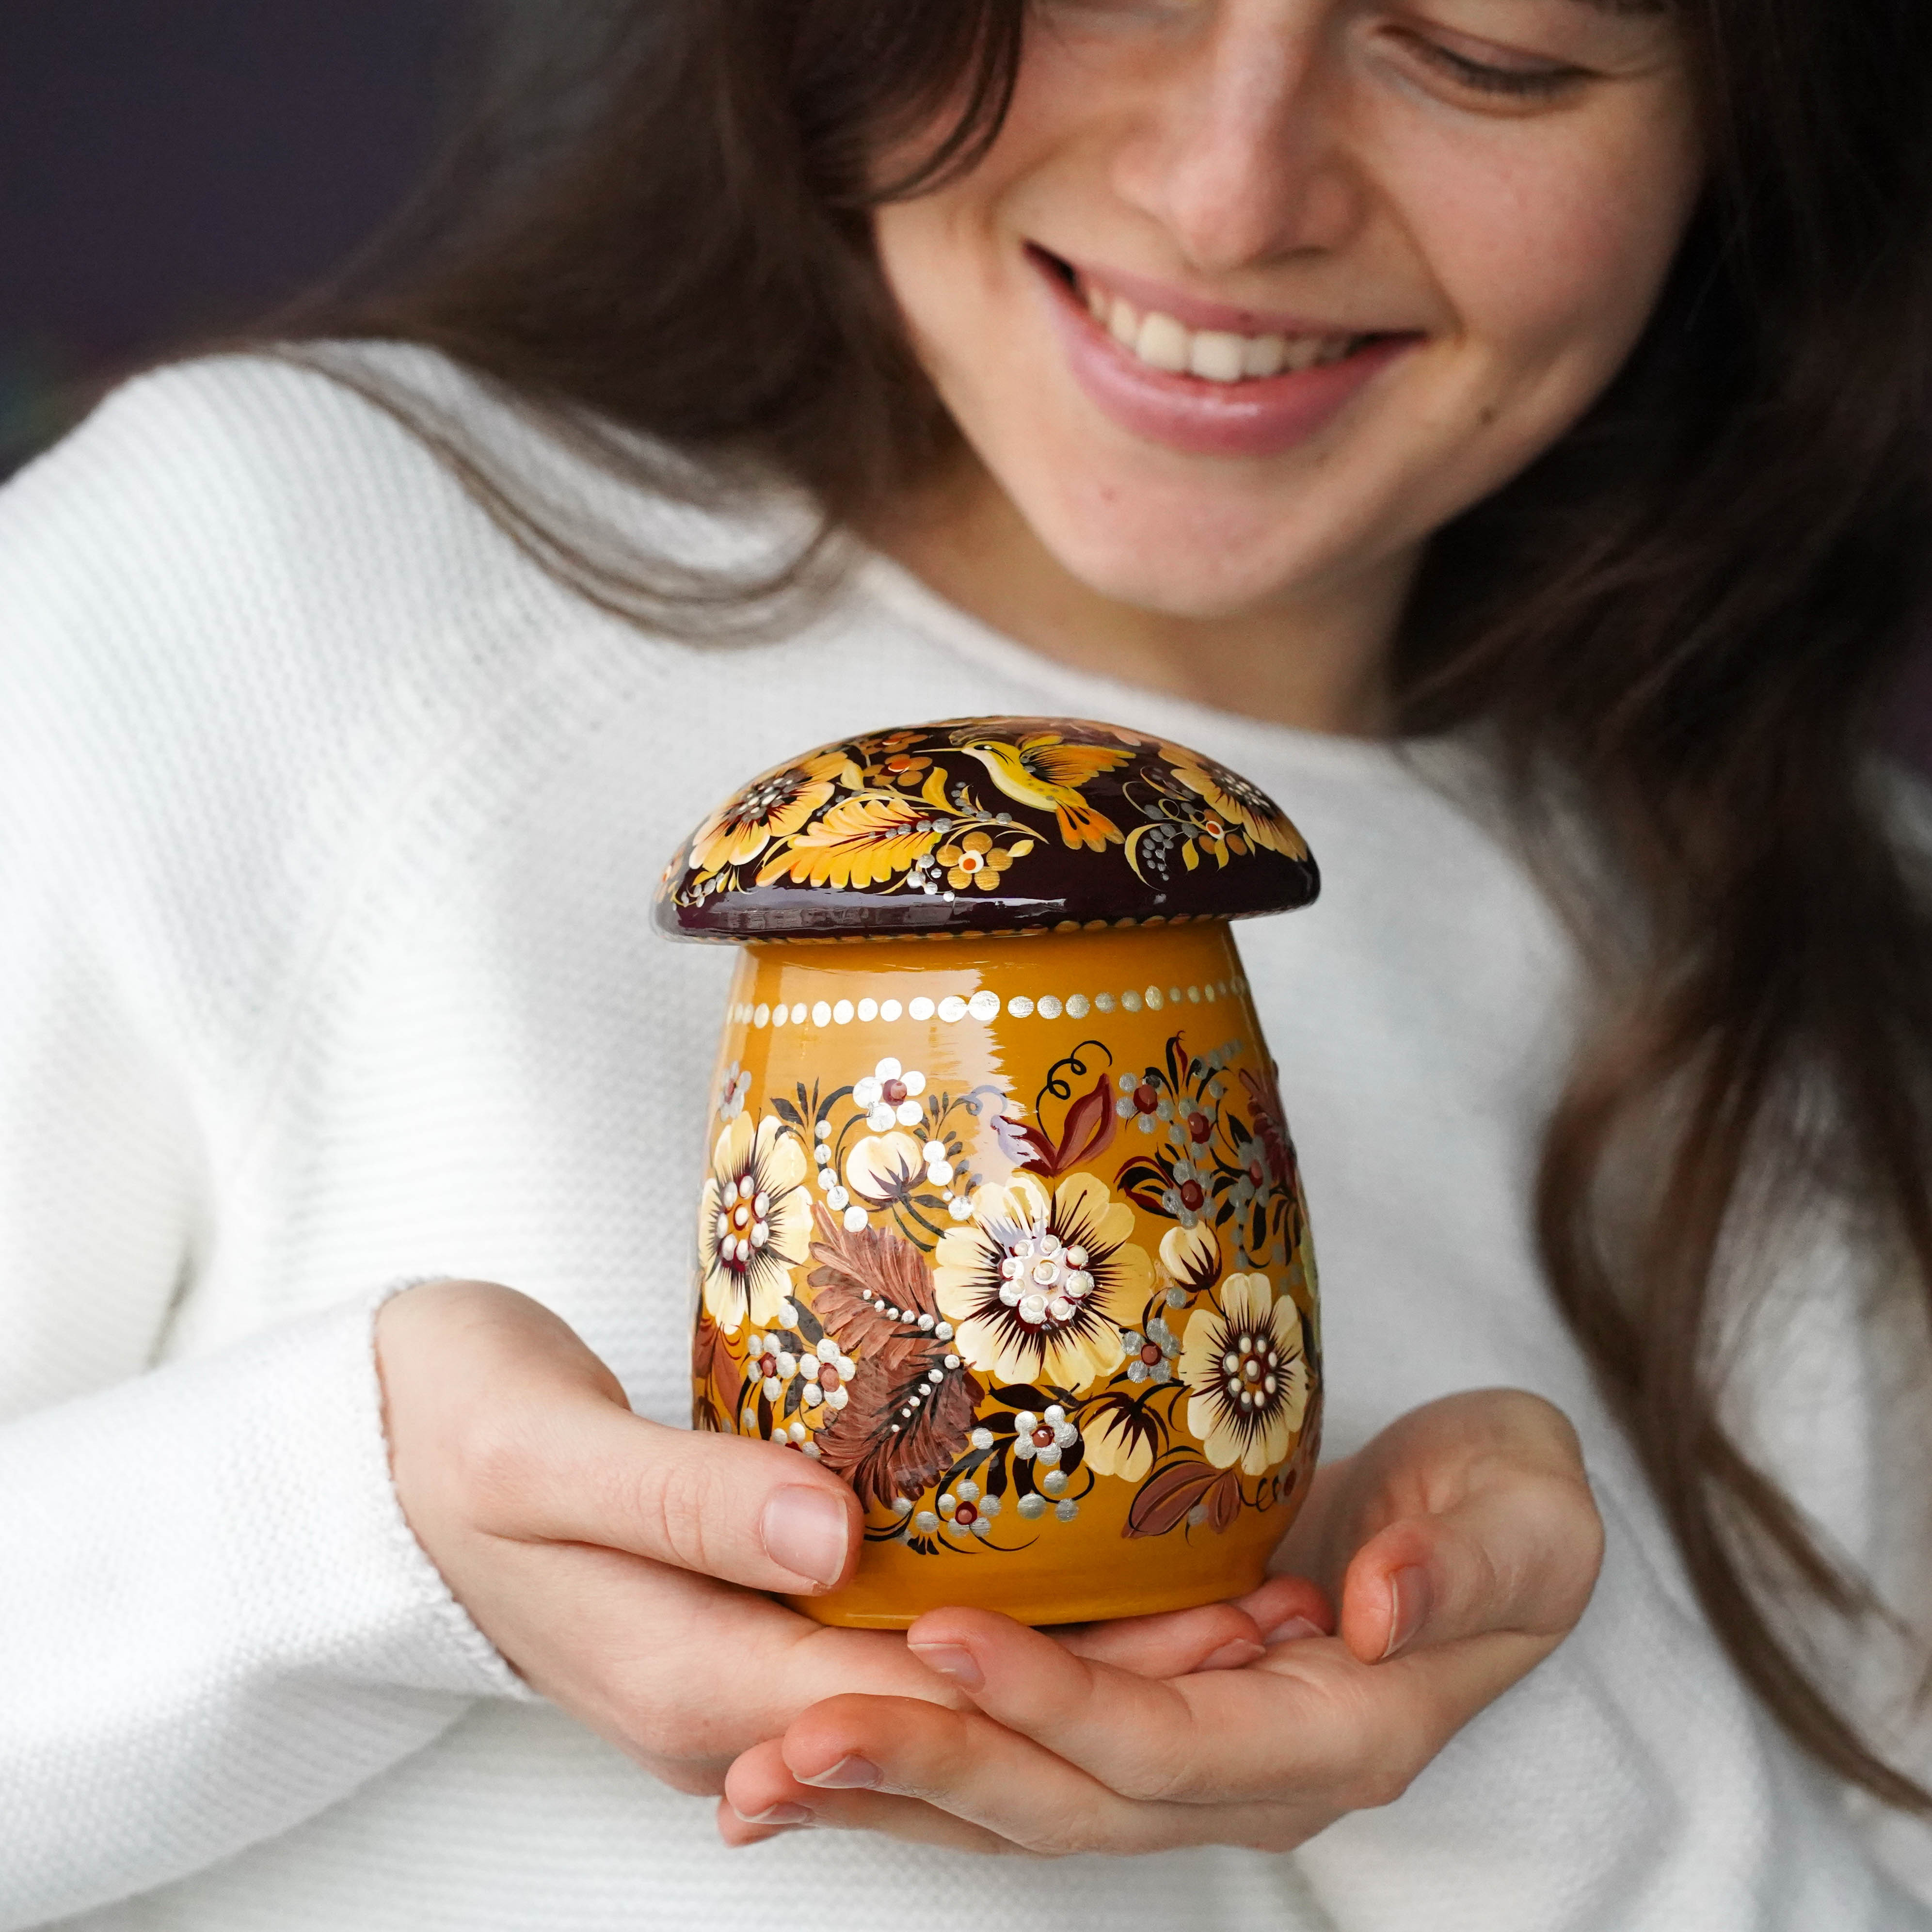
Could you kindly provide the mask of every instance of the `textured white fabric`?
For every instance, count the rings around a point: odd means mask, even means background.
[[[1641,1484],[1538,1278],[1527,1222],[1528,1179],[1570,1024],[1573,962],[1545,907],[1478,818],[1394,751],[1267,728],[1053,668],[990,634],[876,560],[820,623],[781,644],[709,652],[650,639],[569,598],[518,557],[423,452],[368,406],[310,374],[234,358],[145,379],[0,496],[0,1925],[336,1932],[828,1925],[863,1932],[1178,1926],[1293,1932],[1849,1932],[1932,1924],[1882,1877],[1839,1795],[1786,1746],[1720,1657]],[[678,1421],[686,1405],[688,1252],[728,954],[654,938],[646,909],[662,864],[700,804],[790,752],[856,729],[970,711],[1090,714],[1165,732],[1229,760],[1284,802],[1324,862],[1319,904],[1241,933],[1305,1166],[1322,1256],[1335,1450],[1445,1390],[1507,1382],[1544,1391],[1577,1419],[1610,1528],[1603,1586],[1574,1640],[1464,1733],[1398,1804],[1342,1822],[1292,1858],[1226,1851],[1049,1864],[986,1861],[826,1833],[725,1854],[700,1801],[670,1793],[518,1685],[447,1593],[402,1522],[388,1483],[367,1336],[374,1299],[398,1279],[458,1272],[509,1281],[555,1306],[615,1367],[641,1413]],[[1812,1438],[1839,1443],[1858,1492],[1856,1378]],[[582,478],[616,522],[665,532],[664,512]],[[419,358],[457,409],[485,406]],[[740,541],[691,524],[679,544]]]

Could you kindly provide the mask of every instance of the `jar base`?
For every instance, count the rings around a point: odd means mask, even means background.
[[[1228,1575],[1213,1583],[1197,1576],[1156,1586],[1120,1587],[1073,1596],[1018,1592],[1009,1600],[972,1604],[962,1597],[950,1604],[934,1603],[914,1610],[888,1610],[842,1603],[842,1591],[826,1597],[790,1596],[782,1599],[789,1606],[821,1624],[853,1628],[904,1629],[935,1608],[968,1607],[991,1610],[1034,1628],[1105,1622],[1174,1612],[1236,1598],[1258,1588],[1267,1576],[1265,1552],[1246,1575]]]

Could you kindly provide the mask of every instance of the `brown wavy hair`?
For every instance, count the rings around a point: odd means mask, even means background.
[[[1919,0],[1677,0],[1702,102],[1710,164],[1706,192],[1647,334],[1588,417],[1528,472],[1435,538],[1396,649],[1405,730],[1478,729],[1494,742],[1523,842],[1598,962],[1599,1012],[1548,1128],[1535,1205],[1550,1285],[1635,1443],[1715,1630],[1787,1732],[1826,1766],[1897,1807],[1932,1814],[1932,1793],[1886,1759],[1815,1663],[1805,1618],[1859,1628],[1886,1614],[1871,1589],[1725,1427],[1720,1333],[1751,1286],[1732,1257],[1752,1203],[1849,1210],[1920,1339],[1932,1297],[1932,920],[1870,751],[1925,607],[1932,556],[1932,40]],[[606,469],[697,497],[776,471],[815,498],[827,530],[860,526],[955,447],[951,428],[909,350],[872,250],[874,158],[934,124],[947,131],[885,196],[910,194],[973,163],[999,128],[1023,46],[1026,0],[638,0],[573,26],[575,63],[525,70],[498,90],[388,244],[290,333],[406,338],[443,350]],[[433,443],[515,539],[596,602],[662,626],[714,632],[808,580],[824,549],[808,544],[758,583],[706,584],[568,521],[396,385],[349,376]],[[1594,832],[1584,862],[1557,820]]]

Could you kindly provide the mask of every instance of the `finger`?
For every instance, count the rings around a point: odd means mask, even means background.
[[[685,1789],[718,1792],[730,1761],[752,1744],[778,1736],[800,1712],[826,1696],[858,1690],[966,1700],[910,1654],[899,1633],[823,1627],[761,1594],[617,1552],[584,1546],[504,1544],[492,1561],[501,1614],[494,1619],[500,1647],[533,1687],[657,1775]]]
[[[1222,1603],[1168,1613],[1043,1631],[1072,1654],[1150,1678],[1169,1678],[1204,1669],[1238,1667],[1264,1653],[1260,1633],[1252,1617],[1232,1604]]]
[[[863,1524],[856,1498],[848,1485],[801,1455],[770,1442],[664,1427],[588,1394],[566,1408],[532,1406],[495,1422],[471,1479],[496,1502],[490,1526],[502,1536],[552,1543],[586,1544],[619,1550],[758,1590],[814,1595],[834,1588],[851,1574],[862,1542]]]
[[[1020,1849],[998,1834],[920,1799],[866,1789],[820,1789],[801,1783],[784,1762],[782,1741],[774,1738],[747,1750],[730,1768],[716,1818],[719,1834],[728,1846],[758,1842],[762,1837],[809,1827],[868,1832],[905,1841],[984,1855],[1012,1855]],[[753,1814],[748,1819],[737,1808],[742,1805]]]
[[[1170,1678],[1212,1669],[1238,1668],[1256,1660],[1269,1643],[1331,1630],[1334,1619],[1320,1589],[1304,1578],[1274,1578],[1242,1598],[1177,1612],[1066,1628],[1048,1633],[1074,1654],[1148,1677]]]
[[[1551,1648],[1575,1624],[1593,1591],[1603,1552],[1602,1526],[1586,1482],[1577,1476],[1511,1470],[1472,1488],[1461,1502],[1441,1514],[1406,1518],[1378,1532],[1349,1562],[1342,1588],[1340,1631],[1354,1655],[1370,1663],[1478,1636],[1516,1636]]]
[[[1006,1844],[1052,1856],[1136,1844],[1151,1850],[1168,1841],[1137,1818],[1140,1808],[1031,1742],[978,1714],[898,1700],[859,1696],[831,1699],[804,1713],[779,1740],[777,1764],[763,1750],[746,1754],[728,1774],[727,1798],[748,1809],[767,1797],[808,1808],[818,1821],[848,1826],[878,1812],[878,1797],[918,1801],[920,1808],[964,1824]],[[902,1828],[956,1843],[956,1834],[944,1826],[901,1814]],[[778,1781],[780,1767],[791,1785]]]
[[[775,1808],[780,1810],[790,1809],[798,1815],[782,1819],[775,1817],[762,1822],[743,1818],[733,1808],[728,1800],[721,1796],[715,1809],[714,1822],[720,1840],[728,1848],[739,1849],[794,1832],[811,1822],[809,1812],[803,1807]]]
[[[1261,1706],[1288,1701],[1296,1694],[1260,1678],[1228,1703],[1216,1702],[1204,1687],[1253,1678],[1251,1670],[1214,1670],[1172,1678],[1150,1678],[1075,1652],[1006,1618],[974,1610],[947,1610],[927,1614],[908,1630],[908,1649],[929,1667],[958,1685],[980,1711],[1128,1798],[1205,1802],[1240,1799],[1269,1789],[1282,1767],[1282,1737],[1271,1722],[1256,1727]],[[1250,1666],[1274,1653],[1251,1643],[1244,1660]]]
[[[1138,1802],[1125,1798],[1041,1748],[976,1714],[860,1696],[831,1700],[802,1715],[780,1742],[776,1764],[769,1748],[760,1747],[733,1766],[726,1790],[733,1804],[810,1813],[813,1822],[981,1849],[983,1840],[962,1838],[944,1820],[967,1824],[1004,1847],[1045,1856],[1143,1852],[1200,1844],[1233,1844],[1276,1850],[1292,1848],[1337,1815],[1333,1805],[1275,1801],[1201,1806]]]
[[[852,1569],[862,1531],[856,1499],[845,1484],[801,1455],[769,1442],[663,1427],[632,1414],[616,1377],[564,1322],[530,1298],[495,1284],[451,1282],[422,1285],[392,1299],[379,1317],[378,1350],[398,1490],[417,1497],[418,1508],[511,1540],[594,1545],[620,1550],[758,1589],[810,1594],[835,1587]]]
[[[1339,1640],[1318,1636],[1275,1644],[1247,1667],[1154,1681],[1073,1654],[1039,1634],[985,1612],[952,1610],[929,1613],[908,1632],[913,1653],[958,1685],[979,1709],[1125,1796],[1139,1800],[1228,1806],[1300,1794],[1312,1803],[1340,1792],[1350,1808],[1385,1800],[1378,1793],[1412,1775],[1482,1700],[1472,1687],[1490,1685],[1506,1667],[1502,1658],[1415,1676],[1364,1665]]]

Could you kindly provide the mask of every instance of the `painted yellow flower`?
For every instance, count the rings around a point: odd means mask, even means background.
[[[988,834],[982,832],[969,832],[956,842],[942,846],[935,854],[939,864],[947,868],[947,882],[957,891],[974,887],[991,891],[999,882],[1000,874],[1012,864],[1016,852],[998,848]]]
[[[1310,1386],[1299,1311],[1286,1293],[1276,1297],[1264,1274],[1234,1274],[1222,1285],[1220,1306],[1196,1310],[1188,1322],[1178,1366],[1189,1393],[1186,1427],[1203,1443],[1208,1462],[1222,1468],[1238,1462],[1244,1474],[1258,1475],[1285,1458],[1306,1412]]]
[[[692,840],[689,866],[698,874],[708,874],[749,862],[770,842],[796,832],[832,799],[839,784],[850,784],[856,774],[850,759],[842,749],[823,752],[768,773],[742,791],[705,822]]]
[[[729,1123],[717,1138],[702,1195],[699,1238],[700,1264],[704,1306],[724,1333],[735,1335],[747,1319],[760,1329],[776,1324],[791,1286],[790,1268],[807,1258],[812,1222],[806,1182],[808,1163],[800,1140],[779,1121],[770,1117],[754,1126],[751,1115],[742,1112]]]
[[[1178,746],[1163,746],[1175,778],[1202,797],[1223,822],[1215,829],[1223,838],[1230,830],[1237,828],[1255,843],[1294,860],[1306,860],[1310,852],[1294,826],[1271,799],[1252,783],[1216,761]]]
[[[1092,1175],[1080,1173],[1066,1178],[1052,1195],[1030,1174],[1016,1174],[1009,1184],[982,1186],[973,1196],[970,1222],[946,1231],[935,1250],[934,1276],[938,1306],[956,1328],[957,1351],[973,1370],[1009,1384],[1040,1382],[1076,1393],[1118,1368],[1124,1357],[1121,1330],[1148,1292],[1153,1270],[1146,1252],[1127,1239],[1133,1231],[1134,1211]]]

